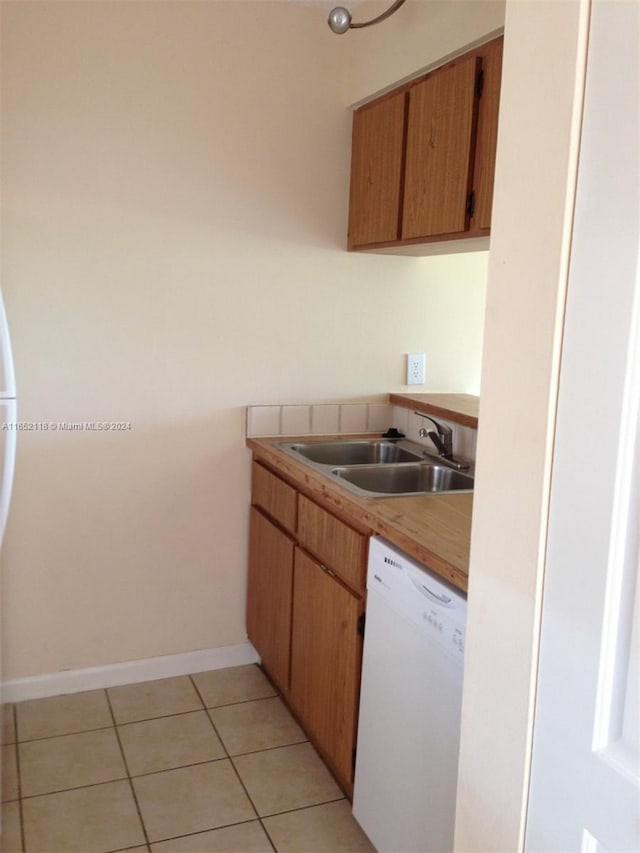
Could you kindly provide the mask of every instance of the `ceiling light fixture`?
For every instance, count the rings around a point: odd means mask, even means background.
[[[328,21],[328,25],[333,32],[337,34],[342,34],[351,28],[363,28],[380,22],[391,16],[395,12],[404,4],[405,0],[396,0],[386,11],[374,18],[368,21],[360,23],[353,23],[351,17],[351,13],[345,8],[340,6],[333,9],[330,13]]]

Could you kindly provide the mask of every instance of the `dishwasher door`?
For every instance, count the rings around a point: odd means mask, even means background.
[[[354,815],[379,853],[446,853],[453,848],[461,704],[466,597],[378,538],[371,540],[367,585],[368,593],[353,808]]]

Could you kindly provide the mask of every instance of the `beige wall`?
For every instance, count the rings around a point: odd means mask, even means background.
[[[588,2],[512,0],[507,4],[504,59],[486,319],[471,555],[456,842],[455,850],[503,853],[520,850],[524,831],[539,628],[539,614],[548,508],[549,481],[563,315],[582,102]]]
[[[236,643],[243,640],[249,457],[243,442],[243,406],[250,403],[313,401],[373,396],[403,387],[403,352],[427,351],[429,390],[477,390],[487,254],[423,259],[347,254],[344,250],[348,176],[349,116],[343,105],[354,41],[333,36],[325,25],[326,11],[306,4],[199,2],[4,2],[3,9],[3,286],[14,342],[22,422],[124,421],[133,424],[129,432],[23,432],[20,437],[14,497],[5,544],[3,575],[4,678],[8,679]],[[356,88],[374,91],[380,84],[369,69]],[[449,31],[441,12],[437,27]]]

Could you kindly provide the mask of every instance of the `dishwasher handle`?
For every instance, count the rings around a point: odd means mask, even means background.
[[[415,588],[425,597],[433,603],[449,608],[454,606],[453,599],[444,593],[438,593],[433,591],[420,580],[410,574],[409,577]]]

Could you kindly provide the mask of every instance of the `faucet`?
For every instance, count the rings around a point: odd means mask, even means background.
[[[416,415],[430,421],[434,424],[437,430],[428,430],[424,427],[420,428],[419,432],[419,436],[423,438],[430,438],[442,458],[454,464],[457,469],[464,469],[470,466],[466,463],[460,462],[454,458],[453,451],[453,437],[452,430],[449,426],[442,424],[430,417],[420,412],[415,412]]]

